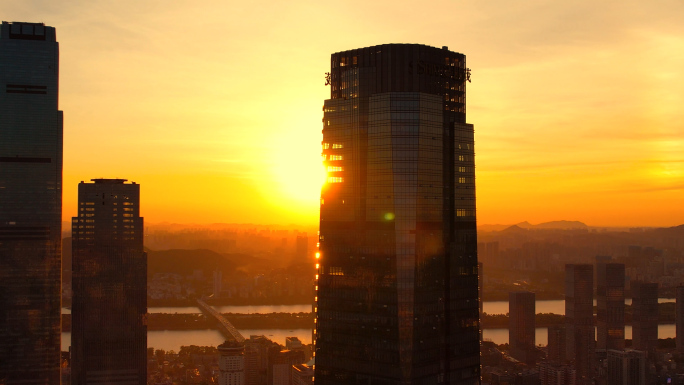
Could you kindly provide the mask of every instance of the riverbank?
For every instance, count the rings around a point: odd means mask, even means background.
[[[222,315],[237,329],[299,329],[312,328],[314,317],[313,313],[282,313],[260,314],[241,314],[227,313]],[[174,330],[178,331],[211,329],[215,328],[215,321],[201,314],[179,314],[153,313],[147,315],[147,330],[151,331]],[[62,332],[71,332],[71,314],[62,314]]]
[[[225,313],[221,314],[238,329],[248,328],[253,329],[298,329],[313,328],[314,314],[310,312],[300,312],[298,313],[273,313],[259,314]],[[148,331],[160,330],[194,330],[211,329],[215,327],[214,321],[201,314],[193,313],[152,313],[147,316]],[[481,329],[506,329],[509,325],[509,318],[507,314],[484,314],[481,319]],[[549,313],[540,313],[535,315],[535,327],[545,327],[561,325],[566,321],[564,315]],[[674,303],[660,303],[659,308],[659,325],[673,324],[675,320]],[[62,331],[71,331],[71,314],[62,314]],[[626,325],[631,325],[631,307],[627,306],[625,317]]]

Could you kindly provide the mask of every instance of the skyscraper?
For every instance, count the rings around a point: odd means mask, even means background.
[[[654,352],[657,347],[658,339],[658,284],[654,283],[639,281],[635,281],[631,283],[632,301],[632,344],[633,348],[648,353]]]
[[[607,385],[646,385],[646,356],[645,352],[629,349],[625,350],[607,350],[607,371],[606,375]]]
[[[567,352],[567,344],[566,329],[564,325],[553,325],[548,327],[547,333],[548,337],[547,354],[547,360],[551,362],[561,364],[566,362]]]
[[[595,332],[593,314],[593,266],[588,264],[566,264],[565,297],[565,307],[567,359],[573,360],[577,373],[577,383],[586,383],[593,375],[593,368],[595,352]]]
[[[3,22],[0,26],[0,88],[0,121],[0,384],[60,384],[61,219],[62,193],[62,112],[58,110],[59,52],[55,29],[40,23]]]
[[[244,344],[234,341],[225,341],[224,343],[218,346],[219,358],[219,385],[245,385],[244,360]]]
[[[328,79],[332,97],[324,102],[323,153],[328,179],[321,192],[320,221],[320,258],[318,262],[315,382],[319,384],[476,384],[479,380],[479,337],[477,243],[476,239],[473,126],[465,122],[465,85],[468,75],[464,55],[449,50],[414,44],[386,44],[332,54]]]
[[[618,263],[609,263],[599,262],[597,265],[597,349],[605,350],[608,349],[623,350],[625,346],[625,265]]]
[[[509,335],[510,353],[513,358],[526,363],[533,363],[535,359],[535,294],[531,292],[521,291],[509,293]]]
[[[124,179],[93,179],[93,183],[80,183],[78,187],[78,216],[72,219],[72,248],[73,292],[72,315],[72,385],[81,385],[97,383],[115,383],[146,384],[147,335],[146,316],[147,311],[146,280],[147,263],[143,245],[143,219],[140,215],[140,186],[134,183],[126,184]]]
[[[684,352],[684,286],[679,285],[676,289],[676,345],[677,349],[680,353]]]

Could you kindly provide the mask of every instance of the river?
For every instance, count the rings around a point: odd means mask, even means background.
[[[207,330],[153,331],[148,331],[148,346],[156,349],[173,350],[177,351],[182,345],[216,346],[224,341],[224,337],[216,330],[206,329]],[[260,313],[288,313],[311,312],[311,305],[303,304],[301,305],[266,305],[244,306],[214,306],[221,313],[251,314]],[[286,336],[295,336],[305,343],[311,343],[311,329],[245,329],[240,331],[246,339],[251,335],[264,335],[276,342],[284,345]],[[536,313],[547,313],[564,314],[564,300],[537,300],[536,305]],[[501,344],[508,342],[508,329],[484,329],[483,338]],[[489,314],[503,314],[508,313],[508,301],[484,301],[483,311]],[[181,314],[199,313],[199,309],[195,307],[151,307],[147,309],[151,313],[177,313]],[[659,338],[674,338],[676,334],[675,324],[659,325]],[[536,328],[536,344],[547,345],[547,328]],[[71,332],[62,332],[62,350],[67,350],[71,341]],[[631,338],[632,331],[631,326],[627,325],[625,330],[626,338]],[[659,303],[674,302],[674,299],[660,298]],[[62,312],[66,314],[70,313],[70,309],[63,307]],[[627,299],[625,304],[631,304],[631,299]]]
[[[508,329],[484,329],[483,334],[483,340],[490,340],[497,344],[509,343],[509,333]],[[676,334],[676,324],[663,324],[658,326],[658,338],[674,338]],[[535,336],[536,344],[547,345],[548,341],[548,333],[547,328],[535,328]],[[625,325],[625,339],[632,339],[632,329],[631,325]]]
[[[213,329],[205,329],[203,330],[184,330],[174,331],[170,330],[160,331],[148,331],[148,337],[147,346],[158,349],[179,351],[180,346],[198,345],[196,346],[217,346],[225,341],[225,337],[219,332]],[[251,335],[263,335],[277,343],[285,346],[285,338],[291,336],[296,336],[304,343],[309,345],[312,341],[312,329],[241,329],[240,332],[246,339]],[[61,338],[63,351],[67,351],[71,343],[71,332],[62,332]]]
[[[311,304],[300,304],[298,305],[262,305],[240,306],[214,306],[215,309],[221,313],[250,314],[287,313],[311,312],[312,308]],[[535,303],[536,309],[536,313],[551,313],[564,315],[565,309],[564,300],[537,300]],[[186,307],[149,307],[147,312],[152,313],[186,314],[193,313],[200,313],[199,308],[192,306]],[[508,313],[508,301],[485,301],[482,310],[488,314],[504,314]],[[675,302],[674,298],[659,298],[659,303]],[[62,308],[62,314],[70,314],[71,310],[68,308]],[[625,303],[631,305],[631,299],[626,299]],[[596,305],[596,299],[593,304]]]
[[[535,303],[535,311],[537,314],[542,313],[551,313],[563,315],[565,314],[565,305],[564,300],[537,300]],[[483,311],[488,314],[504,314],[508,313],[509,309],[508,301],[485,301],[483,307]],[[657,302],[662,303],[675,302],[675,298],[659,298]],[[631,305],[632,300],[629,298],[624,300],[627,305]],[[596,300],[594,300],[594,304],[596,307]]]
[[[225,340],[221,333],[212,329],[203,330],[165,331],[148,331],[148,347],[154,347],[155,349],[172,350],[178,351],[182,345],[216,346]],[[305,344],[311,343],[312,329],[244,329],[239,331],[246,339],[251,335],[263,335],[284,346],[286,336],[296,336]],[[483,338],[499,344],[508,343],[508,329],[484,329]],[[675,324],[663,324],[658,327],[659,338],[674,338],[676,334]],[[536,344],[546,345],[548,341],[547,328],[536,328]],[[67,350],[71,341],[71,332],[62,332],[62,350]],[[631,339],[632,335],[632,327],[628,324],[625,328],[626,338]]]

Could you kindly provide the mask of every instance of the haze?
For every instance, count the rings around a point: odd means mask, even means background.
[[[466,54],[473,81],[467,85],[468,121],[476,125],[478,223],[542,222],[560,219],[579,220],[594,226],[669,226],[681,224],[684,216],[684,75],[684,2],[663,0],[655,4],[635,1],[520,2],[488,1],[435,1],[428,4],[401,1],[289,2],[89,1],[56,2],[36,0],[2,4],[2,20],[40,22],[56,27],[60,50],[60,109],[64,111],[64,220],[76,215],[77,182],[102,177],[123,177],[142,185],[142,214],[148,222],[317,224],[319,187],[324,177],[320,157],[322,106],[330,91],[323,83],[332,52],[385,43],[418,43],[443,47]]]

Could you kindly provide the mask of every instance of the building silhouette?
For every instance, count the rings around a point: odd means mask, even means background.
[[[73,290],[72,313],[72,385],[80,385],[100,383],[146,384],[147,336],[146,316],[147,310],[146,283],[147,258],[143,248],[143,219],[140,215],[140,185],[133,183],[127,184],[125,179],[93,179],[93,183],[80,183],[78,187],[78,216],[72,219],[72,249]]]
[[[465,85],[468,75],[464,55],[449,50],[414,44],[386,44],[332,54],[328,80],[332,97],[324,103],[323,134],[323,154],[328,177],[321,194],[320,217],[320,247],[316,301],[317,318],[315,334],[315,384],[394,384],[443,383],[476,384],[479,380],[479,312],[474,170],[473,126],[466,123]]]
[[[548,327],[547,333],[548,337],[547,354],[547,361],[560,364],[566,363],[567,351],[567,343],[566,330],[564,325],[553,325]]]
[[[595,356],[595,331],[593,313],[593,266],[588,264],[566,264],[565,297],[565,318],[567,359],[574,361],[577,377],[577,383],[587,383],[593,376]]]
[[[535,294],[531,292],[523,291],[509,293],[509,333],[510,355],[514,358],[520,361],[533,364],[535,360],[536,349],[535,344]]]
[[[608,349],[621,350],[625,348],[625,265],[618,263],[611,263],[597,262],[597,349],[604,350]]]
[[[646,366],[647,356],[645,352],[629,349],[625,350],[607,350],[607,366],[606,385],[646,385]]]
[[[657,347],[658,339],[658,284],[654,283],[639,281],[635,281],[631,283],[632,301],[632,345],[634,349],[650,353],[654,352]]]
[[[61,252],[61,235],[63,127],[62,111],[58,110],[59,51],[55,29],[40,23],[4,22],[0,25],[0,384],[60,384]]]
[[[296,235],[295,254],[299,262],[307,258],[308,254],[308,237],[306,233],[301,234],[303,235]]]
[[[680,353],[684,353],[684,286],[678,286],[676,289],[676,348]]]

